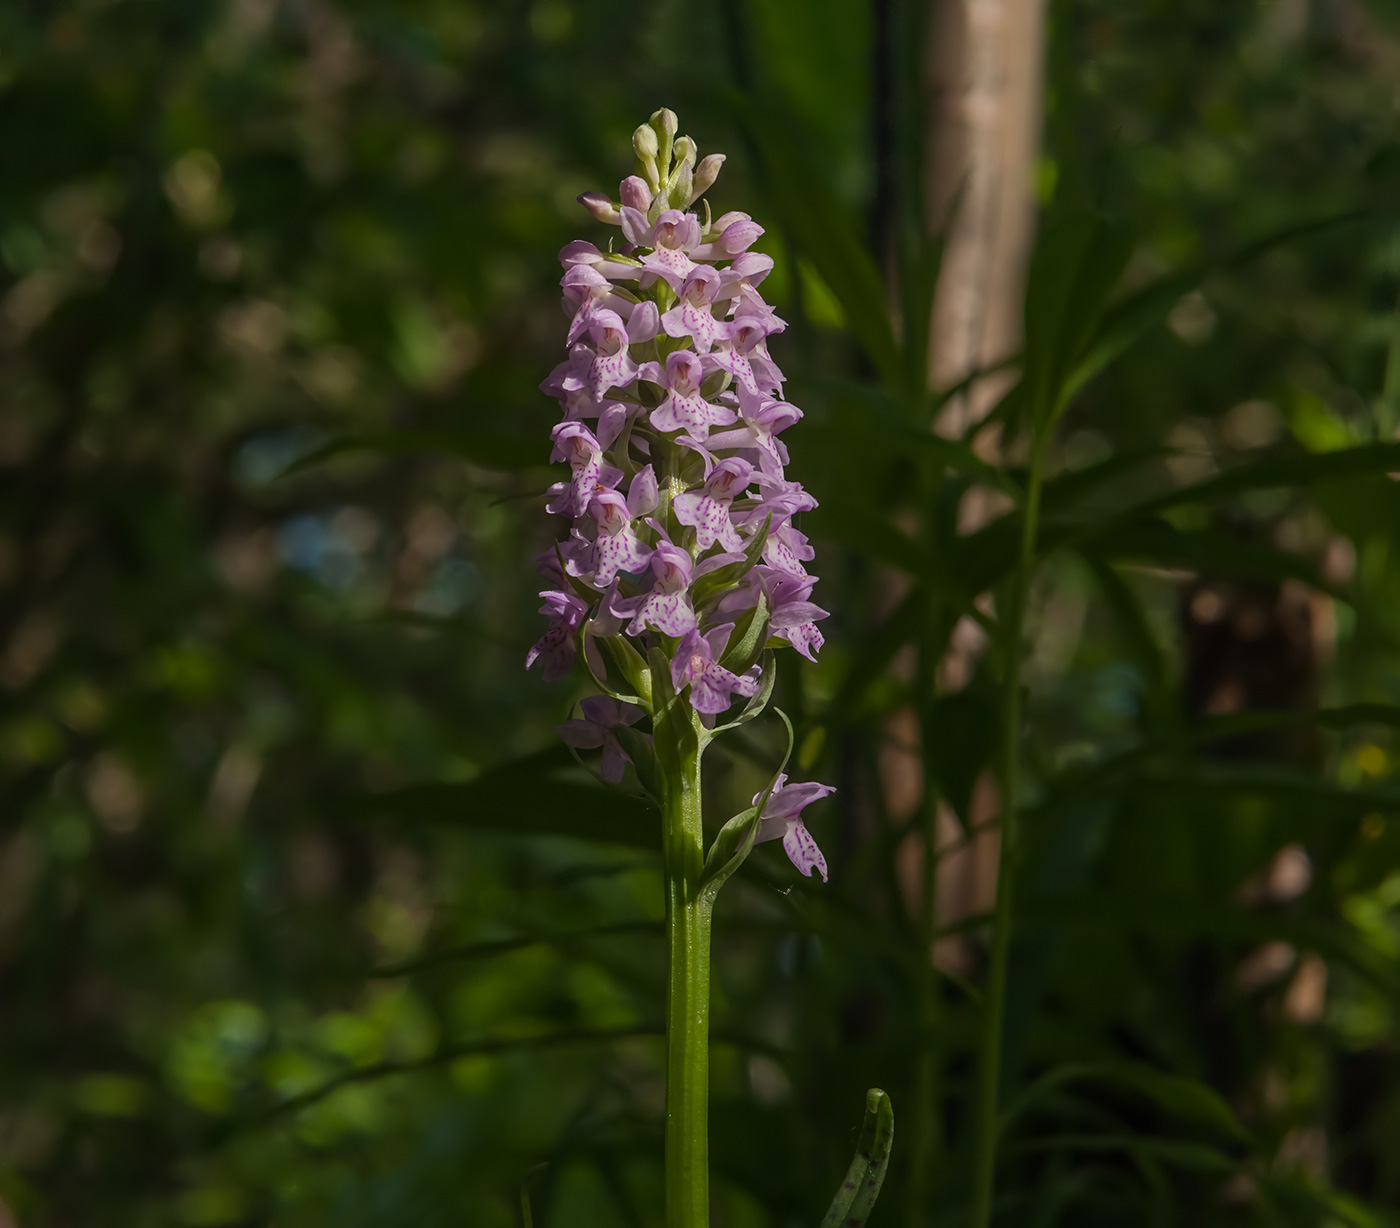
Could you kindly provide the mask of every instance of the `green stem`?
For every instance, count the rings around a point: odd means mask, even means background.
[[[1392,323],[1392,330],[1383,377],[1379,425],[1382,438],[1391,438],[1400,426],[1400,301],[1398,301]]]
[[[1019,746],[1021,719],[1021,676],[1024,623],[1035,551],[1044,459],[1050,431],[1038,428],[1033,443],[1024,507],[1018,560],[1011,582],[1008,608],[1005,613],[1003,726],[1001,746],[1002,814],[999,865],[983,1023],[984,1032],[976,1114],[971,1228],[987,1228],[991,1221],[1000,1116],[999,1100],[1006,990],[1018,853]]]
[[[906,1215],[907,1228],[923,1228],[928,1223],[931,1178],[943,1140],[940,1104],[940,1071],[938,1047],[939,973],[932,960],[937,931],[938,794],[926,708],[920,723],[923,758],[923,861],[918,931],[920,979],[917,1000],[917,1046],[914,1073],[913,1119],[911,1133],[911,1168]],[[921,650],[917,693],[926,705],[932,704],[934,680],[934,647],[926,641]]]
[[[696,738],[679,758],[678,771],[664,782],[665,857],[668,961],[667,1070],[665,1154],[667,1228],[709,1228],[708,1161],[708,1038],[710,983],[711,904],[697,890],[704,859],[701,799],[700,762],[704,733],[696,721]]]

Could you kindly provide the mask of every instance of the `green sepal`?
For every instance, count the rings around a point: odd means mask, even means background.
[[[698,884],[699,897],[712,903],[719,890],[750,854],[756,842],[762,815],[791,757],[795,739],[793,727],[785,713],[775,708],[787,731],[788,745],[781,764],[755,805],[733,817],[720,829],[710,847]]]
[[[648,652],[652,691],[653,735],[658,787],[664,788],[666,782],[681,781],[686,764],[703,749],[702,737],[708,741],[708,732],[699,725],[692,707],[676,694],[670,674],[670,663],[660,648],[654,647]]]
[[[846,1176],[821,1224],[821,1228],[863,1228],[879,1194],[889,1164],[894,1130],[892,1106],[889,1096],[881,1089],[873,1088],[868,1091],[864,1120],[855,1155]]]
[[[587,652],[586,637],[588,633],[586,624],[577,632],[578,646],[578,654],[582,659],[589,676],[601,692],[619,701],[634,704],[648,711],[647,702],[641,695],[622,692],[614,686],[606,675],[601,676],[596,672]],[[606,672],[606,661],[604,667]]]
[[[618,724],[610,730],[633,765],[639,782],[649,797],[659,805],[661,801],[660,783],[656,758],[653,742],[643,733],[634,727]]]
[[[712,843],[700,878],[699,891],[700,898],[711,902],[720,889],[745,860],[754,846],[760,825],[761,807],[753,806],[726,822],[716,835]]]
[[[626,474],[630,478],[636,475],[640,468],[631,457],[630,441],[633,429],[641,415],[628,413],[625,418],[621,432],[608,451],[611,458]]]
[[[726,589],[733,587],[756,565],[766,545],[771,527],[771,512],[745,548],[743,559],[723,566],[697,579],[691,586],[692,602],[696,608]]]
[[[742,676],[754,663],[765,644],[768,619],[768,601],[760,589],[756,606],[739,616],[720,661],[722,667]]]
[[[701,395],[707,399],[712,399],[727,388],[732,378],[728,372],[723,370],[714,371],[702,381],[700,388]],[[705,205],[708,209],[708,201]]]
[[[659,279],[653,288],[654,300],[657,304],[659,312],[664,313],[672,307],[677,299],[676,291],[665,281]],[[665,337],[664,332],[660,337]]]
[[[722,725],[716,726],[711,732],[712,737],[720,733],[744,724],[752,720],[764,711],[771,697],[776,682],[776,659],[771,650],[764,659],[763,667],[759,682],[759,689],[736,718]]]
[[[630,700],[651,713],[651,683],[649,666],[625,636],[618,635],[599,637],[599,641],[607,651],[613,663],[636,693],[637,698]]]
[[[669,661],[666,655],[660,648],[654,646],[649,649],[648,662],[651,684],[651,696],[654,714],[658,715],[675,700],[676,696],[672,681]]]

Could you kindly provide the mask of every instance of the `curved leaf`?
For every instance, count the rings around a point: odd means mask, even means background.
[[[894,1132],[892,1104],[889,1097],[882,1089],[873,1088],[868,1091],[864,1119],[855,1154],[845,1179],[838,1190],[820,1228],[861,1228],[866,1222],[879,1194],[889,1164]]]
[[[756,842],[763,811],[777,786],[779,779],[785,770],[793,750],[795,737],[791,722],[782,710],[775,708],[775,712],[782,720],[788,735],[788,746],[780,765],[755,805],[727,821],[716,836],[707,855],[699,884],[699,895],[712,902],[719,890],[746,859]]]
[[[655,848],[659,839],[656,810],[648,800],[616,790],[584,784],[561,774],[570,767],[566,748],[558,747],[502,765],[469,782],[427,782],[385,792],[354,795],[340,800],[341,812],[352,817],[452,824],[483,831],[520,836],[553,835]]]

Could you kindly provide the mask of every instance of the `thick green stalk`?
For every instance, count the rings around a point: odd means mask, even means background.
[[[1048,428],[1038,428],[1033,444],[1023,514],[1019,553],[1011,584],[1004,624],[1004,689],[1002,738],[1001,742],[1002,812],[999,864],[990,958],[983,1011],[983,1041],[976,1110],[971,1228],[988,1228],[991,1218],[999,1134],[999,1099],[1006,989],[1018,857],[1019,751],[1021,716],[1021,676],[1024,623],[1034,557]]]
[[[698,884],[704,860],[700,771],[702,731],[696,722],[696,738],[680,756],[664,783],[665,859],[668,962],[667,1073],[665,1154],[667,1228],[709,1228],[708,1158],[708,1036],[710,981],[711,904],[699,895]]]

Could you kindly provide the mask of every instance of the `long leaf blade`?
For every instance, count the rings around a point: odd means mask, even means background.
[[[855,1154],[845,1179],[838,1190],[820,1228],[861,1228],[866,1222],[881,1189],[888,1166],[892,1147],[894,1128],[892,1105],[889,1097],[882,1089],[873,1088],[868,1091],[864,1119]]]

